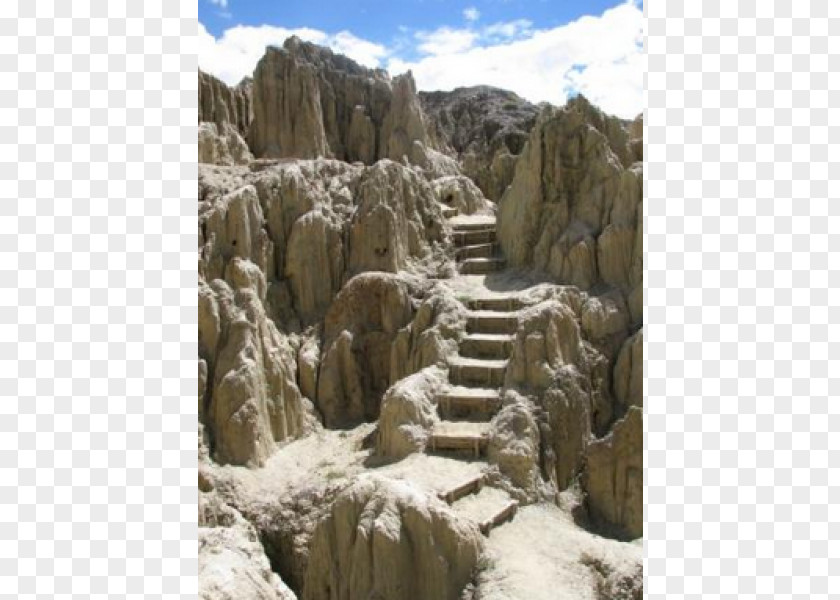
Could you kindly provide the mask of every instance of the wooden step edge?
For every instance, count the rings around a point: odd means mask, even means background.
[[[477,493],[483,488],[486,482],[486,475],[482,473],[444,492],[438,493],[438,497],[442,500],[450,504],[470,494]]]
[[[489,437],[487,433],[476,435],[466,435],[436,434],[434,433],[428,437],[432,452],[436,452],[442,450],[471,450],[476,458],[480,456],[482,451],[487,445]]]
[[[508,520],[513,518],[518,508],[519,502],[513,499],[495,515],[478,524],[483,535],[487,536],[493,528],[498,526]]]

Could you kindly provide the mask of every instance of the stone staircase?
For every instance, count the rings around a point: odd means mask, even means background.
[[[503,385],[517,324],[517,312],[523,305],[516,296],[487,296],[464,300],[468,310],[467,333],[460,343],[458,355],[449,361],[449,388],[438,395],[437,406],[441,420],[431,433],[427,450],[434,453],[481,460],[486,456],[491,420],[501,407],[500,389]],[[519,504],[503,491],[486,485],[486,476],[482,474],[440,494],[441,498],[477,523],[486,536],[495,527],[513,518]],[[498,257],[495,236],[495,218],[489,217],[464,219],[455,217],[451,220],[461,275],[483,275],[504,268],[504,260]]]
[[[445,451],[467,452],[477,459],[485,455],[490,422],[501,405],[500,389],[504,384],[504,379],[516,329],[518,303],[514,297],[467,299],[468,316],[467,323],[467,334],[459,343],[459,354],[449,361],[449,380],[451,387],[437,398],[438,410],[442,420],[431,433],[430,447],[433,452]]]
[[[453,238],[456,248],[456,258],[459,263],[459,269],[462,274],[486,274],[502,270],[505,264],[503,259],[498,256],[498,246],[496,242],[496,222],[495,217],[472,217],[460,220],[457,216],[452,219]]]
[[[487,486],[487,475],[481,474],[459,484],[452,488],[438,494],[439,498],[452,506],[454,510],[477,523],[482,534],[488,535],[492,529],[514,518],[520,502],[510,498],[507,493],[502,490]]]

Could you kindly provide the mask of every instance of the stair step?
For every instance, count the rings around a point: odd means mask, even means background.
[[[474,245],[494,242],[496,238],[496,233],[494,228],[486,228],[464,231],[453,231],[452,238],[455,245],[460,246]]]
[[[467,333],[505,334],[512,334],[516,332],[518,324],[518,313],[514,312],[506,312],[480,310],[468,312],[467,329]]]
[[[437,400],[439,412],[442,418],[450,420],[461,419],[471,419],[482,420],[487,419],[498,410],[501,404],[501,399],[497,389],[458,387],[453,387],[446,393],[438,395]]]
[[[457,249],[456,254],[457,258],[460,260],[472,258],[490,258],[494,256],[496,252],[496,243],[481,243],[483,244],[478,244],[463,246]]]
[[[515,311],[523,307],[524,303],[516,296],[500,296],[496,297],[475,298],[467,301],[468,308],[475,311],[485,311],[508,312]]]
[[[487,477],[482,473],[444,492],[439,492],[438,497],[449,504],[451,504],[468,495],[479,492],[483,487]]]
[[[449,363],[449,381],[456,385],[501,387],[504,383],[508,360],[490,360],[459,357]]]
[[[505,262],[502,258],[469,258],[460,263],[460,272],[464,274],[484,274],[503,270]]]
[[[450,223],[454,231],[461,232],[481,230],[490,229],[495,230],[496,226],[496,218],[491,216],[468,216],[466,215],[453,220]]]
[[[433,452],[444,450],[469,451],[476,459],[485,452],[489,435],[489,423],[483,422],[460,422],[442,421],[435,426],[429,438],[429,446]]]
[[[479,527],[482,533],[487,537],[492,529],[513,518],[518,508],[519,503],[515,500],[511,500],[508,504],[503,507],[499,512],[479,524]]]
[[[513,346],[513,336],[508,334],[492,334],[475,333],[466,335],[461,341],[459,347],[459,354],[464,357],[475,358],[504,359],[509,357]]]

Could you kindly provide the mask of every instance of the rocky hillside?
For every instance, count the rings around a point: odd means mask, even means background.
[[[643,170],[639,140],[632,138],[627,124],[600,112],[581,96],[572,100],[563,108],[545,107],[526,143],[511,184],[499,204],[500,231],[499,238],[505,255],[513,266],[538,272],[542,276],[586,290],[598,287],[619,289],[628,305],[632,324],[641,324],[643,256]]]
[[[561,108],[532,106],[509,92],[483,87],[417,95],[410,74],[393,78],[293,37],[280,48],[269,48],[250,79],[233,88],[199,72],[198,276],[200,569],[202,598],[444,599],[641,598],[642,514],[642,207],[641,120],[632,124],[609,117],[580,97]]]
[[[426,115],[430,138],[438,149],[458,159],[465,174],[472,178],[489,199],[498,201],[511,181],[516,161],[536,120],[539,109],[512,92],[488,86],[479,86],[467,88],[459,88],[451,92],[420,92],[421,104]]]
[[[198,142],[199,162],[223,165],[247,164],[253,157],[244,138],[247,134],[251,118],[251,81],[246,79],[233,89],[211,75],[199,71],[198,96],[199,137]]]
[[[383,158],[398,160],[411,153],[413,142],[427,143],[422,112],[417,99],[414,81],[410,73],[391,79],[384,71],[366,69],[328,49],[304,42],[293,36],[280,48],[269,48],[255,69],[253,91],[253,119],[250,125],[248,141],[256,156],[308,158],[328,157],[350,162],[372,163]]]

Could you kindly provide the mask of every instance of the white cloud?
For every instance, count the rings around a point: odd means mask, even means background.
[[[326,44],[334,50],[351,58],[362,65],[373,68],[381,66],[381,60],[385,58],[388,53],[387,49],[383,46],[357,37],[348,31],[342,31],[332,36],[328,36]]]
[[[218,6],[223,9],[228,7],[228,0],[209,0],[210,3]]]
[[[383,46],[358,37],[347,31],[331,35],[317,29],[305,28],[290,29],[265,25],[259,26],[246,26],[240,25],[227,29],[218,40],[206,30],[203,24],[199,23],[198,42],[199,68],[218,77],[230,85],[236,85],[244,76],[251,76],[258,61],[264,54],[267,45],[281,46],[288,37],[295,35],[304,40],[329,47],[368,67],[380,67],[383,59],[387,56],[387,49]]]
[[[487,38],[512,38],[521,35],[527,35],[532,33],[531,27],[533,23],[526,19],[518,19],[513,21],[496,23],[485,27],[482,31],[483,36]]]
[[[475,7],[469,7],[463,10],[463,14],[464,18],[468,21],[476,21],[480,18],[480,14],[479,10]]]
[[[420,43],[417,48],[420,53],[434,55],[445,55],[457,53],[465,51],[471,48],[479,35],[473,31],[466,29],[454,29],[447,27],[442,27],[438,29],[430,32],[424,31],[417,32],[415,36]]]
[[[470,43],[438,45],[438,51],[414,61],[391,59],[388,69],[393,73],[413,70],[419,90],[450,90],[456,87],[486,84],[511,90],[533,102],[547,101],[559,105],[565,103],[570,89],[580,91],[606,112],[626,118],[633,117],[643,109],[645,57],[642,45],[644,26],[644,14],[633,0],[628,1],[597,16],[586,16],[557,28],[530,32],[526,38],[493,43],[491,39],[471,39]],[[498,30],[498,36],[508,30]]]

